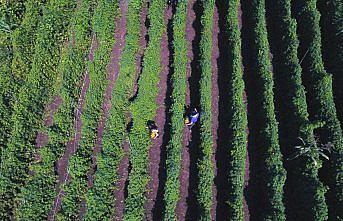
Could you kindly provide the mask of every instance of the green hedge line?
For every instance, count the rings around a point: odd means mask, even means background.
[[[185,34],[186,27],[187,5],[187,1],[182,1],[177,5],[176,12],[173,19],[174,47],[174,72],[171,79],[173,89],[172,94],[172,104],[170,109],[171,117],[171,137],[167,147],[166,174],[167,175],[165,188],[164,199],[166,207],[164,214],[164,220],[175,220],[177,219],[175,211],[177,203],[181,196],[179,191],[180,187],[180,182],[179,178],[181,170],[182,148],[184,148],[182,144],[184,125],[182,121],[184,112],[184,106],[186,98],[186,85],[187,81],[186,76],[186,66],[189,59],[187,57],[187,42]]]
[[[112,48],[115,43],[114,35],[115,25],[115,20],[119,17],[118,10],[119,6],[117,0],[100,0],[94,12],[92,28],[100,46],[94,54],[94,61],[87,61],[87,67],[90,78],[90,85],[86,94],[84,108],[81,116],[82,126],[82,136],[76,153],[70,158],[68,168],[69,173],[71,180],[69,183],[64,184],[62,188],[65,192],[65,197],[62,198],[61,209],[56,216],[58,220],[63,220],[78,219],[81,207],[81,200],[86,198],[88,189],[87,184],[88,179],[87,174],[91,164],[91,157],[97,134],[98,122],[102,113],[102,105],[105,91],[109,82],[107,71],[107,66],[110,61]]]
[[[340,121],[342,128],[343,122],[343,92],[342,88],[343,82],[343,76],[342,72],[343,68],[343,2],[340,0],[318,0],[317,6],[321,14],[320,24],[321,28],[322,37],[322,47],[324,62],[325,67],[328,72],[332,73],[333,77],[333,91],[337,112],[338,117]]]
[[[270,60],[265,17],[265,0],[253,0],[247,2],[250,8],[251,12],[247,12],[252,25],[252,36],[253,46],[251,51],[253,60],[251,68],[254,81],[254,90],[257,94],[250,98],[255,103],[256,109],[256,113],[252,113],[254,116],[252,124],[256,128],[255,134],[256,134],[254,151],[257,157],[258,161],[255,165],[259,168],[254,168],[258,171],[255,175],[260,188],[263,205],[263,212],[258,213],[259,219],[268,220],[285,220],[285,209],[283,201],[283,190],[286,177],[286,172],[283,167],[281,151],[280,150],[278,132],[278,123],[275,115],[273,86],[274,86],[271,62]]]
[[[32,161],[31,153],[35,148],[35,143],[36,133],[41,124],[45,105],[53,91],[53,83],[58,75],[56,68],[59,60],[60,52],[60,45],[64,40],[71,15],[75,6],[74,1],[70,1],[66,0],[62,1],[53,0],[45,7],[43,16],[40,24],[37,30],[37,36],[32,63],[32,69],[28,72],[24,72],[27,74],[25,83],[21,88],[17,97],[17,101],[14,105],[13,114],[11,119],[13,123],[10,137],[7,148],[3,150],[2,157],[0,189],[0,198],[3,203],[0,204],[0,218],[7,221],[18,203],[16,198],[21,189],[28,179],[28,167]]]
[[[161,59],[160,52],[162,35],[167,30],[163,20],[164,14],[164,9],[166,5],[164,1],[152,1],[149,8],[148,17],[150,21],[150,28],[148,32],[149,36],[149,44],[145,51],[143,63],[143,69],[139,81],[139,88],[138,95],[134,102],[130,108],[132,115],[134,124],[130,136],[131,147],[130,150],[130,160],[132,168],[129,174],[128,196],[125,201],[125,209],[124,220],[144,220],[144,204],[146,200],[146,187],[150,179],[148,172],[148,151],[152,144],[148,130],[145,128],[148,120],[153,120],[155,116],[158,107],[155,102],[159,89],[157,85],[158,83],[161,70]]]
[[[26,11],[20,26],[13,32],[11,37],[13,46],[13,50],[12,71],[13,75],[22,81],[25,81],[28,72],[30,72],[35,52],[35,46],[37,38],[39,33],[37,33],[43,18],[42,15],[44,15],[46,10],[45,7],[49,4],[50,0],[40,0],[36,1],[32,0],[28,0],[25,5]]]
[[[200,45],[200,65],[201,69],[200,90],[200,109],[201,113],[200,122],[200,139],[201,141],[200,146],[201,158],[198,162],[199,176],[199,183],[197,197],[200,208],[200,216],[201,220],[211,220],[212,196],[212,187],[214,180],[214,165],[212,164],[213,150],[212,123],[212,65],[211,61],[212,55],[212,50],[213,46],[212,41],[213,21],[215,5],[215,1],[211,0],[207,1],[203,0],[202,3],[204,10],[201,20],[202,27]]]
[[[83,76],[85,69],[85,65],[84,61],[88,53],[91,38],[90,31],[89,22],[91,18],[90,9],[91,5],[89,0],[83,0],[80,6],[76,11],[72,20],[72,24],[69,31],[69,39],[71,39],[74,32],[75,38],[75,46],[70,44],[62,54],[60,63],[57,68],[58,72],[62,74],[60,85],[56,92],[61,98],[62,102],[57,112],[54,117],[54,124],[50,127],[45,129],[49,137],[49,143],[44,147],[40,148],[38,152],[41,157],[41,161],[32,165],[31,169],[35,172],[34,176],[29,179],[20,196],[22,202],[19,206],[16,212],[16,218],[23,220],[46,220],[50,209],[57,194],[54,190],[58,178],[55,172],[55,164],[62,156],[64,152],[66,143],[72,138],[74,122],[74,113],[78,105],[78,100],[80,93]]]
[[[228,10],[226,24],[228,36],[229,54],[229,58],[233,60],[229,62],[232,73],[228,74],[231,76],[229,83],[229,93],[230,99],[228,104],[230,112],[230,119],[229,126],[231,137],[228,138],[229,156],[230,161],[228,175],[229,193],[229,197],[227,202],[229,210],[229,216],[231,220],[243,220],[244,216],[243,211],[243,195],[245,168],[247,149],[247,136],[246,132],[247,124],[247,113],[245,104],[243,100],[244,87],[241,52],[241,35],[238,20],[238,14],[239,0],[229,1],[228,6]]]
[[[43,4],[37,1],[8,1],[0,6],[0,129],[1,127],[0,136],[0,152],[5,148],[12,129],[11,116],[13,112],[13,106],[18,96],[18,91],[23,80],[14,74],[16,72],[12,70],[12,63],[22,52],[18,47],[18,42],[20,39],[23,45],[20,49],[27,50],[28,44],[32,44],[29,49],[30,50],[34,51],[34,45],[31,41],[35,39],[34,35],[26,36],[23,32],[23,30],[27,30],[29,24],[33,27],[37,26],[40,16],[35,13],[42,9]],[[26,59],[31,61],[33,56],[31,56]],[[36,28],[30,31],[35,34]],[[28,38],[32,40],[30,41],[23,41]],[[26,73],[21,73],[21,76],[25,76]],[[19,38],[18,33],[22,33]],[[22,20],[24,20],[23,24],[21,25]],[[26,63],[30,65],[30,62]],[[1,163],[2,157],[0,161]]]
[[[269,0],[267,4],[269,9],[270,19],[269,23],[271,28],[268,30],[274,41],[275,52],[274,57],[277,62],[275,67],[276,73],[276,91],[279,91],[280,107],[278,111],[282,119],[280,121],[280,140],[282,140],[281,146],[287,158],[291,158],[295,151],[294,146],[301,144],[299,138],[302,138],[305,144],[310,146],[315,145],[314,128],[309,122],[305,92],[305,88],[302,84],[302,70],[299,62],[297,50],[299,46],[296,30],[297,26],[296,21],[291,16],[291,0],[281,0],[273,1]],[[318,175],[318,170],[321,166],[321,161],[318,153],[313,153],[312,157],[316,160],[317,164],[311,159],[311,156],[303,156],[293,160],[285,162],[288,176],[286,182],[286,206],[288,219],[293,220],[327,220],[327,208],[324,195],[327,190],[319,180]]]
[[[129,105],[129,96],[133,90],[134,80],[137,72],[135,64],[136,56],[140,49],[139,41],[142,36],[140,36],[140,15],[141,9],[144,3],[139,0],[131,0],[128,5],[127,28],[127,32],[125,41],[125,45],[120,62],[120,73],[116,81],[112,94],[112,106],[110,110],[108,119],[105,126],[103,137],[103,145],[102,152],[97,155],[97,169],[94,178],[94,184],[93,188],[89,189],[87,195],[87,206],[88,210],[85,219],[88,220],[95,220],[100,217],[104,220],[109,220],[114,217],[117,212],[114,206],[116,200],[113,193],[115,189],[115,185],[119,178],[117,172],[121,160],[125,154],[122,148],[123,142],[127,140],[126,125],[126,115]]]
[[[294,13],[298,23],[298,33],[300,41],[300,49],[301,54],[308,53],[303,61],[302,66],[304,72],[303,76],[306,88],[308,92],[308,101],[310,111],[310,115],[313,119],[325,122],[325,126],[318,130],[322,143],[326,143],[331,142],[332,148],[329,161],[324,161],[323,166],[323,173],[324,181],[329,187],[327,197],[329,209],[329,220],[338,220],[343,219],[342,209],[343,205],[343,145],[342,130],[336,114],[336,108],[333,100],[332,83],[332,76],[325,71],[322,58],[321,47],[321,36],[319,24],[320,15],[316,7],[316,0],[298,0],[294,6]]]

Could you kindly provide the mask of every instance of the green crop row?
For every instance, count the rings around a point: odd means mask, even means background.
[[[7,30],[8,25],[9,26],[9,30],[12,30],[19,26],[25,13],[25,4],[27,0],[18,0],[16,1],[9,1],[3,2],[0,6],[0,13],[1,29],[2,31]]]
[[[108,1],[106,0],[100,0],[94,12],[92,28],[100,47],[94,52],[94,61],[88,61],[87,66],[90,79],[90,85],[86,94],[84,108],[81,115],[82,127],[82,135],[75,154],[70,157],[68,168],[69,176],[71,181],[63,185],[62,189],[65,191],[65,196],[62,198],[61,209],[57,216],[57,220],[63,220],[78,219],[81,207],[81,202],[86,196],[88,190],[87,181],[88,181],[87,172],[90,168],[92,151],[96,141],[98,122],[102,113],[102,104],[106,88],[109,82],[108,78],[107,67],[111,59],[111,54],[112,48],[115,43],[114,34],[116,18],[120,17],[118,10],[119,5],[117,0]]]
[[[291,158],[295,151],[294,147],[300,142],[299,137],[304,141],[304,146],[308,146],[312,148],[317,148],[313,132],[314,128],[309,122],[305,92],[305,88],[302,84],[302,70],[297,56],[298,52],[299,43],[296,32],[297,25],[295,19],[291,18],[291,0],[283,0],[273,1],[269,0],[267,4],[269,9],[270,19],[269,23],[271,28],[268,30],[274,41],[275,52],[274,57],[278,62],[275,68],[276,91],[279,91],[280,107],[278,112],[281,117],[280,124],[280,134],[281,146],[287,158]],[[288,211],[288,219],[293,220],[327,220],[327,208],[324,195],[326,190],[318,177],[318,170],[321,166],[321,161],[318,152],[313,152],[310,156],[305,155],[290,161],[286,161],[287,172],[288,176],[286,182],[286,207]]]
[[[303,77],[308,94],[308,103],[311,117],[316,120],[324,121],[325,125],[318,130],[322,143],[329,143],[332,145],[331,149],[330,160],[323,163],[323,171],[324,181],[329,187],[327,198],[329,209],[329,220],[338,220],[343,219],[342,209],[343,205],[343,145],[342,130],[336,114],[336,108],[333,100],[332,83],[332,76],[325,71],[321,51],[321,36],[319,24],[320,15],[316,7],[316,0],[298,0],[294,6],[294,13],[298,23],[298,33],[300,41],[300,52],[306,55],[303,60],[302,66],[303,70]]]
[[[6,148],[2,153],[0,191],[0,198],[2,203],[0,205],[0,217],[4,220],[8,220],[18,203],[16,198],[21,189],[28,179],[28,168],[32,160],[32,153],[35,148],[35,142],[36,134],[41,124],[45,105],[48,101],[53,92],[53,83],[58,75],[56,68],[59,60],[60,50],[60,46],[64,41],[69,21],[75,6],[74,1],[70,1],[66,0],[62,1],[53,0],[45,7],[43,16],[39,26],[37,27],[36,42],[34,49],[34,55],[32,61],[32,67],[30,71],[25,71],[26,75],[26,79],[25,83],[20,89],[13,108],[13,114],[11,118],[13,123],[10,137]]]
[[[286,172],[283,166],[282,157],[279,144],[278,129],[278,123],[276,120],[274,102],[273,86],[274,86],[271,62],[269,55],[269,47],[267,35],[265,16],[265,0],[253,0],[246,3],[250,8],[249,20],[252,24],[252,39],[253,45],[250,52],[253,59],[251,68],[250,77],[253,81],[253,90],[259,93],[250,97],[255,106],[256,110],[252,115],[254,115],[252,124],[255,135],[256,133],[254,148],[256,157],[259,161],[255,165],[259,167],[254,176],[258,178],[257,182],[261,193],[255,193],[261,195],[262,198],[263,212],[258,213],[259,219],[268,220],[285,220],[285,209],[283,201],[283,190],[286,177]]]
[[[13,52],[12,47],[11,35],[20,23],[24,14],[25,7],[23,2],[7,2],[0,5],[0,98],[0,129],[1,127],[0,136],[0,153],[4,149],[11,130],[11,123],[9,120],[11,116],[13,109],[13,101],[15,98],[14,94],[17,89],[17,83],[11,72],[11,65]],[[1,164],[1,158],[0,161]]]
[[[38,19],[40,16],[35,13],[42,9],[43,4],[38,1],[28,1],[24,5],[25,1],[8,1],[0,6],[0,97],[1,95],[0,106],[0,151],[2,151],[5,147],[11,132],[11,117],[13,110],[13,106],[17,99],[18,95],[18,91],[23,80],[15,75],[15,71],[11,70],[12,66],[12,62],[15,62],[17,58],[22,52],[17,46],[20,39],[24,45],[20,49],[27,50],[28,44],[32,45],[30,47],[33,53],[34,44],[30,42],[36,39],[32,33],[35,33],[37,29]],[[29,23],[34,29],[29,28],[31,32],[30,36],[26,36],[21,30],[26,30]],[[26,60],[31,60],[33,56],[29,56]],[[25,76],[29,69],[25,72],[20,75]],[[31,41],[25,41],[21,39],[24,39],[28,40],[30,37]],[[20,24],[23,19],[23,23],[21,26]],[[17,36],[19,32],[21,35]],[[27,62],[28,65],[31,62]],[[1,163],[2,157],[0,161]]]
[[[204,10],[201,20],[202,27],[200,45],[200,65],[201,69],[200,90],[200,109],[201,113],[200,122],[200,141],[201,139],[200,147],[201,157],[198,162],[199,176],[199,182],[197,198],[200,208],[200,216],[201,220],[211,220],[212,197],[212,187],[214,184],[214,166],[212,162],[213,152],[212,117],[212,65],[211,61],[213,48],[212,40],[213,22],[215,4],[214,0],[207,1],[203,0],[202,3]]]
[[[338,117],[340,121],[342,128],[343,122],[343,91],[341,88],[343,84],[343,76],[342,72],[343,68],[343,2],[340,0],[318,0],[317,6],[321,13],[321,29],[323,38],[322,41],[322,48],[324,60],[324,65],[328,72],[332,73],[333,77],[333,91],[337,112]]]
[[[245,104],[243,100],[244,87],[241,52],[241,35],[238,20],[238,14],[239,0],[228,2],[227,26],[229,53],[229,58],[233,58],[230,62],[230,74],[231,78],[229,82],[230,87],[229,94],[230,99],[228,104],[230,112],[230,119],[232,119],[229,123],[229,129],[232,135],[228,140],[229,156],[230,162],[228,174],[229,192],[229,197],[227,202],[229,210],[229,215],[231,220],[243,220],[244,216],[243,211],[243,194],[246,156],[247,152],[247,136],[246,132],[247,124],[247,113]]]
[[[121,160],[125,154],[122,148],[123,142],[127,140],[126,125],[126,115],[129,105],[129,96],[133,90],[134,80],[137,72],[135,64],[136,56],[140,49],[139,41],[142,36],[140,36],[140,13],[143,3],[141,0],[133,0],[128,3],[127,30],[125,45],[120,62],[120,73],[116,81],[112,94],[112,106],[110,110],[108,120],[106,121],[102,143],[102,150],[97,157],[97,169],[94,178],[94,184],[93,188],[89,189],[87,195],[87,213],[84,220],[95,220],[100,217],[104,220],[109,220],[115,216],[117,212],[114,206],[116,200],[113,193],[116,189],[115,183],[119,180],[117,172]]]
[[[138,95],[130,107],[134,124],[131,133],[129,134],[131,146],[130,151],[130,161],[132,168],[129,174],[128,195],[125,201],[125,209],[124,220],[144,220],[144,204],[146,200],[146,191],[152,191],[146,189],[148,183],[150,179],[148,172],[148,151],[152,144],[146,125],[148,120],[153,120],[155,117],[156,111],[158,107],[155,102],[159,89],[157,85],[158,83],[161,70],[161,41],[163,33],[166,32],[166,27],[163,19],[164,15],[165,1],[152,1],[149,8],[148,17],[150,21],[149,38],[149,44],[145,51],[143,62],[143,69],[138,83],[139,87]]]
[[[54,123],[51,127],[46,128],[49,138],[49,143],[38,151],[41,157],[40,161],[33,165],[30,169],[34,171],[34,176],[30,177],[20,196],[21,202],[16,213],[16,217],[22,220],[46,220],[49,211],[57,194],[54,190],[56,184],[57,178],[55,171],[55,162],[62,157],[67,142],[71,139],[74,123],[74,113],[77,107],[79,95],[85,69],[85,65],[84,61],[88,53],[88,49],[90,45],[90,31],[89,22],[91,18],[90,9],[90,1],[83,0],[80,6],[76,11],[72,20],[72,24],[69,31],[69,40],[75,35],[75,45],[69,44],[65,51],[62,51],[61,60],[57,68],[58,72],[62,75],[56,92],[61,98],[62,102],[57,112],[54,117]]]
[[[173,91],[172,92],[172,104],[170,109],[171,117],[171,137],[167,149],[166,172],[167,176],[164,197],[166,208],[164,215],[164,220],[177,220],[175,212],[177,203],[181,196],[179,191],[180,187],[180,182],[179,178],[181,170],[182,149],[185,148],[182,144],[184,123],[179,120],[183,118],[184,110],[184,106],[186,98],[186,66],[189,59],[187,57],[187,43],[185,33],[186,27],[187,5],[187,1],[183,1],[178,4],[173,18],[174,48],[174,72],[171,78]]]
[[[13,32],[11,37],[13,46],[13,50],[12,71],[13,75],[19,79],[17,80],[25,81],[28,72],[30,72],[34,56],[35,50],[35,46],[37,38],[38,33],[37,32],[39,28],[42,21],[42,15],[44,14],[46,5],[48,5],[50,1],[44,0],[35,1],[33,0],[28,0],[25,5],[25,16],[24,16],[20,26]]]

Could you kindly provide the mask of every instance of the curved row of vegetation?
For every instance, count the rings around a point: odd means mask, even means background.
[[[252,146],[253,144],[251,165],[253,165],[253,175],[249,182],[255,188],[251,194],[255,197],[259,199],[255,205],[256,209],[260,208],[255,215],[256,219],[267,220],[285,220],[285,209],[283,199],[283,190],[286,177],[286,172],[284,168],[280,149],[278,131],[278,123],[275,116],[274,97],[273,89],[274,85],[270,53],[267,35],[265,16],[265,0],[253,0],[249,1],[244,1],[244,7],[245,18],[250,25],[249,29],[251,37],[249,41],[251,45],[251,49],[249,49],[250,63],[247,70],[247,80],[249,88],[249,106],[251,109],[249,125],[249,129],[252,137]]]
[[[167,175],[165,188],[164,199],[166,207],[164,214],[164,220],[175,220],[177,219],[175,211],[177,203],[181,196],[179,191],[180,187],[180,180],[179,178],[181,170],[182,150],[183,146],[182,144],[184,124],[180,119],[182,119],[184,114],[184,106],[186,98],[186,85],[187,81],[186,76],[186,66],[188,61],[187,54],[187,43],[185,33],[186,27],[187,1],[183,1],[178,4],[173,18],[174,48],[174,72],[171,78],[172,86],[173,90],[171,95],[172,99],[172,104],[170,108],[171,118],[171,137],[167,147],[166,174]]]
[[[58,71],[61,75],[57,85],[56,94],[61,97],[61,104],[57,112],[54,117],[54,124],[50,127],[45,129],[49,138],[49,143],[37,151],[40,156],[40,160],[34,164],[30,168],[34,173],[24,188],[20,196],[21,202],[16,213],[16,217],[23,220],[40,220],[47,219],[48,213],[56,196],[55,187],[58,178],[55,169],[55,164],[62,156],[65,150],[66,144],[71,138],[74,124],[74,113],[78,105],[78,101],[81,91],[80,86],[82,83],[85,70],[85,59],[88,53],[91,38],[89,25],[91,17],[90,11],[91,5],[89,0],[83,0],[73,16],[72,23],[69,32],[69,40],[75,35],[75,45],[69,44],[65,51],[61,53],[61,60],[57,68]]]
[[[75,2],[70,0],[52,0],[45,6],[42,18],[35,17],[33,22],[41,21],[36,30],[36,43],[33,50],[32,66],[31,70],[26,70],[21,74],[25,74],[25,82],[18,92],[18,96],[13,107],[13,114],[10,120],[13,122],[11,134],[6,148],[2,152],[0,187],[0,198],[2,202],[0,205],[0,218],[7,221],[13,213],[13,209],[17,207],[17,197],[23,187],[29,178],[28,172],[29,166],[33,159],[32,153],[35,148],[35,141],[37,132],[42,124],[44,108],[53,92],[53,85],[58,75],[56,68],[60,59],[60,46],[65,39],[71,16],[75,6]],[[26,25],[24,20],[22,24]],[[27,7],[27,15],[29,11]]]
[[[319,159],[319,147],[314,136],[314,131],[316,125],[309,122],[309,117],[306,100],[305,89],[302,83],[302,71],[298,57],[297,58],[299,43],[296,32],[297,25],[295,20],[291,16],[291,0],[276,0],[278,1],[267,0],[267,11],[269,28],[268,31],[270,35],[276,64],[274,69],[275,73],[277,109],[277,113],[280,121],[280,141],[284,156],[289,159],[284,162],[287,169],[287,177],[285,191],[287,218],[291,220],[327,220],[327,207],[324,196],[326,189],[323,184],[319,181],[318,170],[321,166],[321,159]],[[301,148],[306,148],[307,153],[301,154],[299,149],[294,148],[297,146]]]
[[[90,79],[90,84],[85,97],[85,101],[83,111],[81,117],[82,124],[81,131],[82,135],[75,154],[69,159],[68,170],[71,181],[62,185],[65,195],[62,199],[61,209],[57,215],[58,220],[69,220],[71,219],[78,220],[81,208],[81,201],[86,198],[88,188],[87,183],[88,179],[87,174],[91,164],[91,156],[96,140],[97,135],[98,123],[102,113],[102,105],[106,88],[109,83],[107,69],[107,67],[110,61],[112,48],[115,43],[114,35],[115,25],[115,20],[120,17],[119,10],[119,5],[117,0],[99,0],[95,9],[92,24],[92,29],[96,39],[99,43],[99,47],[94,54],[94,61],[87,61],[87,69]]]
[[[245,168],[247,149],[247,136],[246,132],[247,124],[247,115],[246,106],[243,99],[244,87],[241,51],[241,34],[238,22],[238,8],[240,7],[239,0],[231,1],[229,0],[226,23],[227,30],[225,30],[228,34],[228,44],[230,61],[227,62],[230,64],[229,69],[230,73],[226,73],[230,76],[229,87],[229,103],[227,104],[231,121],[229,123],[229,128],[231,136],[227,138],[228,140],[229,157],[230,161],[228,173],[229,197],[227,202],[229,210],[229,216],[231,220],[243,220],[244,216],[243,211],[243,196]]]
[[[333,79],[333,88],[334,100],[336,105],[338,120],[339,118],[342,128],[343,124],[343,92],[342,88],[343,82],[343,76],[342,72],[343,68],[343,2],[340,0],[318,0],[317,6],[320,11],[321,15],[320,22],[322,37],[322,47],[324,62],[325,67],[328,72],[332,73]]]
[[[307,99],[309,108],[310,118],[314,120],[323,121],[325,125],[317,130],[323,144],[329,144],[331,149],[330,160],[323,163],[322,173],[320,173],[323,180],[329,187],[327,199],[329,210],[329,220],[338,220],[342,219],[343,195],[343,143],[342,132],[338,118],[337,119],[335,104],[333,99],[332,80],[332,75],[326,72],[323,63],[321,49],[321,36],[319,22],[321,18],[316,6],[317,0],[297,0],[293,6],[293,11],[298,23],[298,33],[300,41],[299,57],[304,56],[302,64],[304,84],[308,93]]]
[[[214,184],[214,166],[212,162],[213,152],[212,118],[212,62],[213,40],[212,42],[213,21],[215,5],[215,0],[203,0],[202,3],[204,10],[201,20],[202,26],[200,44],[200,66],[201,70],[200,87],[200,109],[201,113],[200,120],[200,156],[198,163],[199,175],[199,181],[197,197],[200,208],[200,216],[201,220],[212,220],[211,213],[213,199],[212,191],[212,187]]]
[[[115,183],[121,178],[116,174],[121,160],[125,154],[122,148],[124,141],[127,141],[126,124],[127,126],[127,114],[129,106],[129,98],[133,89],[135,77],[137,72],[135,64],[137,55],[140,49],[140,38],[145,37],[140,35],[140,13],[144,3],[139,0],[131,0],[128,4],[127,31],[124,50],[123,50],[120,62],[120,72],[112,93],[112,106],[109,112],[109,116],[105,125],[103,137],[102,152],[97,155],[97,168],[94,177],[94,186],[88,190],[87,197],[87,213],[85,216],[85,220],[95,220],[100,217],[104,220],[109,220],[114,217],[118,212],[114,206],[116,200],[113,193],[116,189]]]
[[[161,49],[161,42],[162,36],[166,31],[166,26],[164,23],[164,9],[166,5],[164,1],[152,1],[149,8],[148,17],[150,21],[150,28],[148,32],[149,38],[149,44],[145,51],[143,62],[143,69],[138,83],[139,87],[138,95],[130,107],[134,124],[129,136],[131,146],[130,151],[130,161],[132,168],[129,174],[128,195],[125,201],[125,211],[124,220],[144,220],[144,204],[146,200],[146,191],[151,191],[146,189],[148,183],[150,179],[148,172],[148,151],[152,144],[147,128],[146,130],[147,121],[155,118],[156,111],[158,107],[155,102],[159,89],[157,85],[158,83],[161,70],[161,57],[160,53]]]
[[[0,136],[0,153],[4,149],[10,134],[11,128],[11,123],[10,119],[13,111],[13,104],[16,98],[16,93],[19,87],[18,83],[18,79],[14,77],[12,73],[11,66],[13,58],[13,47],[12,36],[15,31],[18,27],[22,21],[22,20],[25,15],[25,1],[20,1],[16,2],[12,1],[8,1],[0,5],[0,129],[1,127]]]

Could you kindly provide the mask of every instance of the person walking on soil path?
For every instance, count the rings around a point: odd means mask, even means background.
[[[159,133],[158,128],[155,122],[150,120],[147,123],[147,127],[145,127],[149,129],[151,139],[157,139],[159,137]]]
[[[190,131],[191,129],[195,124],[198,120],[200,116],[200,115],[196,108],[194,108],[190,115],[186,116],[185,123],[186,127],[187,125]]]

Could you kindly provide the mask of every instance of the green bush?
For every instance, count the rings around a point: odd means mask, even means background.
[[[32,67],[30,71],[26,72],[25,83],[20,89],[13,108],[13,114],[10,120],[13,122],[11,134],[6,148],[2,152],[2,158],[0,186],[0,198],[3,203],[0,204],[0,217],[4,220],[8,220],[10,215],[13,213],[13,209],[17,207],[18,201],[17,197],[23,186],[29,179],[28,172],[30,163],[32,162],[32,153],[35,148],[35,142],[36,134],[41,124],[45,105],[48,101],[53,92],[53,83],[58,75],[56,68],[59,60],[60,52],[60,45],[64,40],[69,21],[75,6],[73,1],[66,0],[62,1],[52,0],[45,8],[40,24],[37,29],[37,36],[32,61]]]
[[[121,160],[125,154],[122,148],[124,141],[127,141],[126,124],[127,113],[129,105],[129,96],[133,90],[134,82],[137,70],[135,64],[136,60],[136,56],[140,49],[139,43],[140,39],[145,36],[140,36],[140,12],[144,3],[138,0],[132,1],[128,5],[127,28],[127,32],[125,41],[125,45],[120,62],[120,72],[115,84],[112,94],[112,106],[109,113],[109,116],[106,122],[103,137],[102,151],[97,156],[97,169],[94,178],[94,184],[93,188],[89,189],[87,195],[87,213],[84,220],[95,220],[100,217],[105,220],[109,220],[114,217],[117,212],[114,207],[116,199],[114,197],[113,193],[116,189],[115,185],[119,178],[117,172]]]
[[[167,30],[163,20],[165,3],[164,1],[152,1],[149,8],[148,17],[150,21],[149,38],[149,44],[145,50],[143,62],[143,69],[139,79],[139,90],[138,95],[130,107],[134,124],[130,136],[131,147],[130,150],[130,161],[132,168],[129,174],[128,196],[125,201],[125,211],[124,220],[140,220],[144,219],[144,204],[146,200],[146,188],[150,178],[148,172],[148,151],[152,144],[150,139],[148,130],[145,128],[148,120],[154,119],[158,107],[155,102],[159,89],[157,85],[158,83],[161,70],[161,58],[160,54],[162,34]]]
[[[248,74],[252,75],[247,77],[252,81],[250,86],[253,91],[249,99],[254,107],[254,110],[251,111],[251,131],[254,135],[254,147],[256,159],[254,176],[257,187],[260,192],[254,193],[261,198],[260,203],[263,205],[255,205],[263,208],[256,214],[260,220],[285,220],[285,209],[283,201],[283,190],[286,177],[286,172],[283,166],[282,157],[279,144],[278,129],[278,123],[275,116],[274,97],[273,89],[274,85],[267,34],[265,16],[265,0],[253,0],[251,1],[246,1],[246,5],[249,10],[245,11],[247,19],[251,24],[251,38],[251,49],[248,51],[251,56],[251,64]]]
[[[88,179],[87,174],[91,164],[91,157],[96,140],[97,134],[98,122],[102,113],[102,105],[105,91],[109,83],[107,76],[107,66],[110,61],[112,48],[115,43],[114,35],[115,25],[115,20],[119,17],[118,4],[118,0],[100,0],[94,12],[92,27],[96,39],[99,43],[99,47],[94,54],[94,61],[87,61],[87,68],[90,79],[90,84],[85,99],[83,111],[81,116],[82,126],[82,136],[80,140],[75,154],[71,156],[69,160],[68,169],[71,180],[69,183],[64,184],[62,188],[65,192],[65,197],[62,198],[61,209],[57,215],[58,220],[63,220],[78,219],[81,206],[81,201],[86,198],[88,188],[87,183]]]
[[[211,61],[213,48],[212,40],[213,22],[213,18],[215,6],[215,0],[211,0],[209,1],[202,1],[204,11],[201,20],[202,26],[200,44],[200,66],[201,70],[200,87],[200,109],[201,113],[200,122],[200,152],[201,157],[198,162],[199,176],[199,182],[197,198],[200,208],[200,216],[201,220],[211,220],[212,197],[212,187],[214,184],[214,166],[212,162],[213,152],[212,118],[212,65]]]
[[[244,87],[241,52],[241,35],[238,20],[238,14],[239,0],[228,2],[228,11],[226,23],[228,38],[229,57],[233,60],[229,61],[230,65],[230,75],[231,77],[229,83],[229,98],[228,108],[231,121],[229,123],[229,129],[232,135],[228,138],[229,158],[230,159],[228,175],[229,193],[229,197],[227,202],[229,210],[229,214],[230,220],[243,220],[244,216],[243,211],[243,195],[245,168],[247,150],[247,136],[246,132],[247,124],[247,114],[246,107],[243,100]]]
[[[62,102],[57,112],[54,117],[54,124],[50,127],[45,129],[49,137],[49,143],[38,151],[42,160],[32,165],[31,169],[36,173],[31,177],[20,194],[21,202],[16,212],[16,218],[23,220],[46,220],[49,211],[57,194],[54,190],[57,183],[58,178],[55,172],[54,163],[58,161],[62,156],[66,147],[66,143],[72,138],[74,122],[74,113],[78,105],[78,101],[80,93],[80,84],[82,84],[83,76],[85,72],[85,65],[84,61],[87,55],[90,44],[90,31],[89,22],[91,16],[89,12],[90,8],[90,1],[83,0],[81,5],[76,11],[72,20],[68,35],[70,40],[75,34],[75,46],[69,44],[66,49],[61,55],[61,60],[57,68],[58,72],[62,73],[61,82],[57,88],[56,92],[61,98]]]
[[[164,215],[164,220],[176,220],[176,216],[175,211],[177,203],[181,196],[179,192],[180,186],[180,182],[179,178],[181,169],[182,148],[186,148],[182,144],[184,124],[179,120],[183,118],[184,110],[184,106],[186,98],[186,66],[188,61],[187,54],[187,43],[185,33],[186,27],[187,1],[183,1],[177,5],[176,12],[173,19],[174,47],[174,65],[173,63],[174,71],[171,78],[172,88],[172,104],[170,109],[171,117],[171,137],[167,147],[166,174],[167,175],[165,188],[164,199],[166,205],[166,209]]]
[[[316,120],[325,121],[325,126],[317,130],[322,143],[332,143],[332,148],[329,161],[324,161],[322,171],[324,183],[329,186],[327,197],[327,201],[329,209],[329,220],[338,220],[343,219],[342,209],[343,203],[343,144],[342,131],[339,121],[337,117],[336,110],[333,98],[332,83],[332,76],[325,71],[321,51],[321,36],[319,24],[320,15],[316,7],[316,0],[298,0],[294,6],[294,13],[298,23],[298,33],[300,41],[300,55],[307,54],[302,63],[304,84],[308,93],[307,99],[310,112],[310,117]]]
[[[305,92],[305,88],[302,84],[302,71],[298,57],[297,50],[299,46],[296,30],[297,25],[295,19],[291,18],[291,0],[279,0],[277,1],[267,1],[270,17],[269,23],[271,28],[269,30],[275,49],[274,58],[277,63],[275,67],[276,94],[278,94],[279,104],[280,125],[280,134],[281,146],[287,159],[291,158],[296,152],[295,146],[300,144],[306,146],[317,145],[314,137],[313,128],[309,122]],[[314,152],[311,156],[304,155],[296,159],[285,161],[288,175],[286,182],[286,206],[288,219],[295,220],[327,220],[327,208],[324,195],[327,190],[319,180],[318,175],[318,170],[321,166],[321,160],[318,153]],[[303,140],[304,144],[300,142],[299,137]]]

